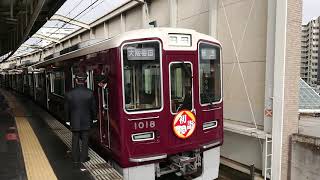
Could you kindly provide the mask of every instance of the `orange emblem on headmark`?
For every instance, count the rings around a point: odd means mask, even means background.
[[[181,110],[183,111],[179,111],[177,115],[174,117],[173,124],[173,130],[176,136],[180,138],[185,139],[191,136],[193,133],[196,127],[196,119],[193,113],[187,110]]]

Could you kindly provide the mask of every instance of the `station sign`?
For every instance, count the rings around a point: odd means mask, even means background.
[[[204,48],[202,49],[201,50],[201,58],[204,60],[215,60],[217,57],[216,58],[217,54],[216,56],[217,51],[216,53],[217,50],[212,48]]]
[[[127,56],[128,60],[155,60],[155,49],[153,48],[140,48],[128,47],[127,50]]]
[[[196,119],[193,113],[188,110],[181,110],[183,111],[179,111],[177,115],[174,117],[173,124],[173,130],[176,136],[182,139],[185,139],[191,136],[195,130],[196,126]]]

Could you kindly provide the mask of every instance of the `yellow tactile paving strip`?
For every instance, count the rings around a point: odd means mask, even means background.
[[[25,117],[15,117],[17,127],[21,145],[25,164],[28,180],[48,180],[48,179],[52,180],[57,179],[51,166],[38,140],[29,123],[26,119]]]
[[[26,170],[27,174],[28,180],[55,180],[57,179],[51,166],[38,140],[34,132],[25,116],[25,110],[12,94],[5,91],[1,91],[6,98],[10,107],[14,114],[21,146],[22,151]]]

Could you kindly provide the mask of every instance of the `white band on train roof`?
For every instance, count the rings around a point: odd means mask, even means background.
[[[150,28],[148,29],[142,29],[131,31],[125,32],[114,37],[110,39],[107,39],[89,46],[82,49],[80,49],[58,56],[59,57],[54,57],[46,61],[35,64],[34,67],[39,67],[47,65],[52,63],[66,60],[85,55],[111,48],[120,47],[121,44],[127,41],[137,40],[141,41],[141,39],[153,39],[157,38],[161,40],[163,44],[163,50],[188,51],[193,51],[197,50],[197,42],[202,39],[205,40],[220,44],[216,39],[211,36],[206,35],[195,31],[196,30],[177,28]],[[191,34],[192,38],[192,43],[190,47],[182,46],[169,46],[169,34],[173,34]]]

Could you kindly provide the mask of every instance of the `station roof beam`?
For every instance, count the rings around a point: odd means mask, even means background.
[[[58,20],[66,23],[75,25],[86,29],[90,29],[90,26],[88,24],[72,19],[62,15],[60,15],[56,14],[52,16],[50,20]]]
[[[61,42],[57,39],[50,37],[40,34],[34,34],[33,37],[36,38],[37,38],[49,41],[59,43]]]

